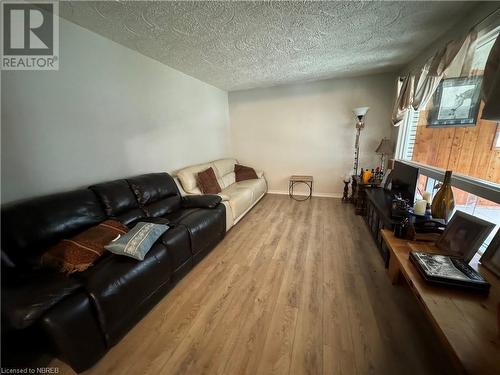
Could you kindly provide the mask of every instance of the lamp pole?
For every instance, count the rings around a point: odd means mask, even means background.
[[[364,115],[357,115],[356,131],[355,147],[354,164],[354,174],[358,176],[359,160],[359,142],[361,130],[364,129],[365,124],[364,121]]]
[[[355,192],[357,189],[357,182],[355,176],[359,175],[358,174],[359,160],[359,144],[360,134],[365,125],[364,120],[365,116],[369,109],[369,107],[359,107],[352,110],[357,120],[356,125],[356,137],[355,144],[354,167],[354,174],[352,177],[352,195],[350,199],[354,203],[356,199]]]
[[[363,125],[360,120],[356,125],[356,130],[357,128],[356,135],[355,146],[354,165],[354,174],[358,176],[359,158],[359,141],[361,129],[363,128]]]

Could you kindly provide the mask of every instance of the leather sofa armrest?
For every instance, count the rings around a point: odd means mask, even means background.
[[[86,370],[93,366],[99,359],[103,357],[107,350],[107,344],[100,324],[94,311],[95,308],[84,291],[80,291],[64,299],[40,318],[40,327],[48,338],[55,355],[70,365],[75,372],[81,372]]]
[[[222,200],[221,196],[215,195],[187,195],[182,198],[182,204],[183,208],[214,208],[219,205]]]
[[[1,298],[2,306],[2,319],[10,328],[17,329],[24,329],[31,325],[47,311],[66,297],[76,292],[82,285],[76,280],[68,277],[52,270],[39,270],[17,277],[6,285],[2,285],[2,294]]]
[[[231,200],[230,199],[230,197],[229,196],[222,193],[219,193],[218,196],[221,197],[222,202],[227,201]]]
[[[143,218],[140,218],[135,220],[128,224],[126,225],[130,228],[133,228],[136,224],[140,222],[144,222],[158,224],[168,225],[172,227],[173,226],[168,219],[161,217],[147,217]]]

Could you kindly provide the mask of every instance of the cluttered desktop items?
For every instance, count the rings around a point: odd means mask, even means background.
[[[391,174],[391,185],[390,190],[392,199],[391,218],[399,223],[394,226],[394,233],[396,237],[411,240],[435,242],[435,250],[431,253],[415,249],[409,253],[409,259],[418,270],[423,279],[430,284],[457,287],[478,291],[488,291],[490,284],[469,264],[490,233],[495,228],[495,224],[459,210],[455,210],[453,195],[451,191],[451,171],[447,171],[443,183],[438,183],[432,187],[433,193],[418,190],[419,169],[407,163],[396,161]],[[496,255],[496,250],[488,250],[489,255],[484,258],[484,263],[500,273],[500,254]],[[441,215],[434,215],[436,211],[431,208],[438,203],[441,207]],[[500,247],[500,239],[496,239],[494,246]],[[497,265],[493,264],[496,258]]]
[[[429,253],[422,251],[411,251],[409,255],[410,260],[415,266],[425,281],[431,284],[454,287],[458,287],[476,291],[488,291],[490,284],[474,269],[469,264],[483,243],[495,226],[494,224],[461,211],[456,211],[449,223],[446,229],[436,242],[439,253]]]

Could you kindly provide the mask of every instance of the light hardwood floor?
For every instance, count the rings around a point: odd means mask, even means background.
[[[267,195],[235,228],[231,229],[224,240],[173,289],[139,324],[92,369],[87,374],[166,374],[406,374],[431,374],[452,373],[448,360],[442,356],[443,350],[409,290],[402,286],[391,286],[380,256],[361,217],[355,216],[353,207],[333,198],[316,198],[303,202],[297,202],[285,196]],[[60,367],[62,373],[72,373],[71,369],[55,359],[51,364]]]

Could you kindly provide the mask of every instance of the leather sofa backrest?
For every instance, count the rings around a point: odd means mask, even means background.
[[[176,175],[180,182],[184,191],[190,194],[202,194],[201,190],[197,187],[197,173],[201,172],[211,167],[215,169],[212,163],[206,163],[204,164],[200,164],[187,167],[177,171]]]
[[[1,212],[2,226],[2,236],[1,241],[2,249],[16,265],[35,265],[38,261],[40,255],[45,251],[47,246],[53,245],[62,239],[70,237],[106,219],[104,211],[96,195],[89,188],[32,199],[3,207]]]
[[[220,159],[207,163],[190,166],[177,171],[176,175],[180,182],[185,192],[189,194],[202,194],[197,185],[197,173],[212,167],[214,171],[220,187],[223,189],[229,186],[235,182],[234,166],[238,160],[229,158],[227,159]]]
[[[103,206],[106,214],[109,217],[117,219],[126,225],[130,223],[146,216],[145,212],[141,208],[134,193],[125,179],[102,183],[90,186],[89,188],[95,192]]]
[[[220,187],[223,189],[228,187],[236,182],[235,177],[234,168],[237,161],[236,159],[220,159],[212,162],[215,168],[215,172],[219,182]]]
[[[148,217],[157,217],[177,211],[181,206],[181,198],[180,193],[172,177],[166,173],[151,173],[127,179],[130,187],[134,193],[140,205],[144,210]]]

